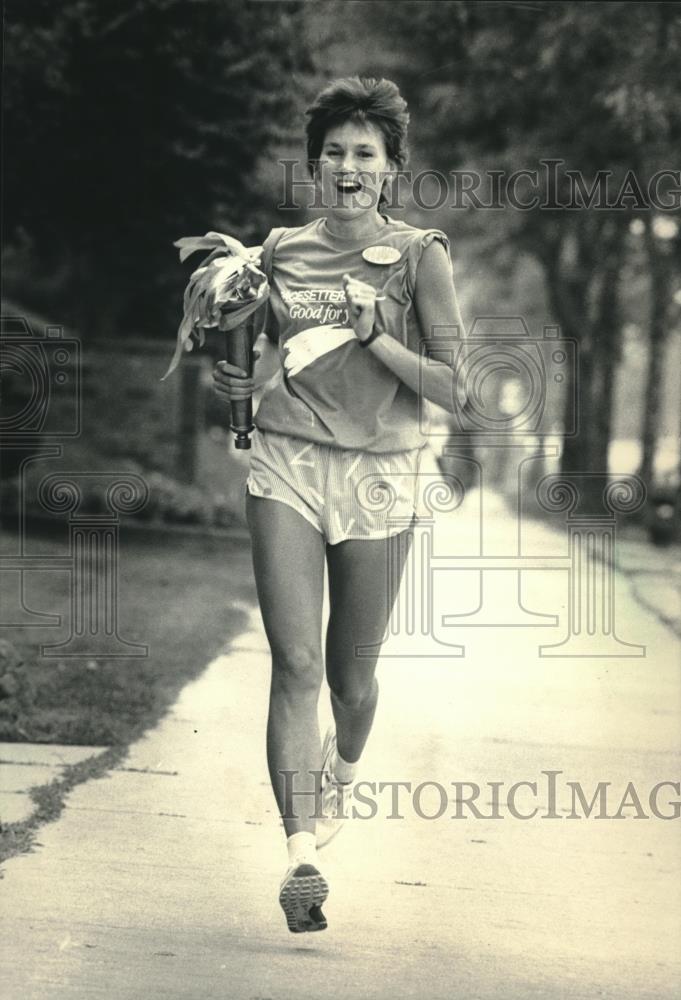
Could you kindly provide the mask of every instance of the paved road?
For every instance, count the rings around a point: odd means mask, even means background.
[[[618,630],[622,639],[648,647],[641,658],[539,658],[538,644],[559,641],[565,631],[566,573],[549,570],[525,574],[521,603],[536,613],[561,615],[558,629],[546,625],[438,630],[439,641],[467,645],[465,658],[426,637],[392,636],[380,664],[381,704],[361,775],[369,782],[409,782],[422,799],[400,789],[397,818],[390,818],[392,785],[376,796],[378,816],[351,822],[322,855],[331,889],[326,933],[290,936],[275,898],[286,855],[267,779],[263,750],[269,662],[258,614],[252,610],[252,627],[191,686],[157,728],[133,746],[123,768],[73,790],[61,819],[41,830],[36,852],[7,862],[2,890],[2,974],[5,1000],[168,1000],[281,1000],[306,996],[388,998],[670,998],[678,995],[681,900],[679,824],[651,816],[648,793],[660,781],[679,780],[681,695],[678,642],[672,632],[634,600],[625,576],[617,579]],[[630,781],[648,818],[633,818],[632,791],[619,819],[570,818],[573,797],[568,781],[579,782],[589,800],[603,781],[608,815],[616,813]],[[443,572],[435,589],[434,614],[476,608],[477,574]],[[440,549],[466,537],[472,514],[466,509],[437,526]],[[565,554],[564,538],[535,525],[526,541],[535,552]],[[476,818],[451,783],[477,782],[479,811],[503,818]],[[489,544],[509,545],[514,526],[492,510]],[[509,810],[509,788],[518,781],[537,782],[537,794],[519,787],[515,801],[517,813],[540,807],[535,819],[515,819]],[[554,818],[543,818],[550,804],[545,771],[558,771]],[[497,611],[508,576],[490,584]],[[440,819],[425,819],[442,808],[440,785],[450,798]],[[659,809],[670,810],[668,788]]]

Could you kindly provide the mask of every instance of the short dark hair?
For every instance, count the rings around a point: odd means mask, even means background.
[[[356,76],[333,80],[318,95],[306,112],[308,120],[306,126],[308,167],[313,175],[315,164],[320,158],[325,136],[330,129],[349,121],[371,124],[379,130],[383,137],[388,158],[400,169],[404,168],[408,158],[407,133],[409,118],[407,105],[395,83],[386,79],[362,78]]]

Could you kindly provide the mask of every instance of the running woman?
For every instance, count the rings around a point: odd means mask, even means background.
[[[416,511],[418,464],[425,444],[422,398],[453,411],[453,371],[444,361],[421,358],[420,341],[438,327],[463,329],[453,281],[448,240],[442,231],[417,229],[384,214],[395,174],[406,165],[407,106],[394,82],[353,77],[328,84],[307,111],[307,159],[326,214],[301,227],[273,230],[265,242],[262,265],[271,285],[264,333],[278,347],[279,369],[266,384],[255,418],[246,501],[258,598],[273,661],[266,744],[269,774],[287,837],[288,865],[278,895],[291,932],[318,931],[327,926],[321,907],[329,892],[316,851],[336,833],[350,802],[357,767],[372,725],[379,692],[374,669],[396,592],[387,585],[386,565],[396,518],[405,526]],[[239,369],[220,361],[214,372],[215,391],[226,402],[252,395],[255,380]],[[325,666],[335,723],[320,746],[318,702]],[[330,617],[322,650],[322,610],[325,562],[328,570]],[[391,505],[367,502],[369,482],[391,491]]]

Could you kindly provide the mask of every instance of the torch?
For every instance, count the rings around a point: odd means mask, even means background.
[[[246,321],[225,334],[225,356],[228,364],[236,366],[243,370],[250,376],[252,372],[252,351],[254,320],[252,315]],[[245,399],[231,401],[231,421],[230,428],[234,433],[234,443],[236,448],[240,450],[251,448],[250,435],[254,427],[252,417],[252,396]]]
[[[251,374],[255,322],[254,313],[269,297],[269,287],[266,276],[257,266],[262,254],[262,247],[247,248],[237,240],[224,234],[209,231],[204,237],[189,237],[178,240],[174,245],[179,247],[181,262],[198,249],[212,249],[210,253],[192,274],[184,294],[184,314],[178,330],[176,349],[170,365],[162,380],[168,377],[177,366],[184,352],[191,351],[195,341],[203,347],[206,329],[217,328],[224,333],[224,348],[227,362]],[[253,429],[251,397],[231,403],[231,428],[235,436],[235,448],[250,449],[250,434]]]

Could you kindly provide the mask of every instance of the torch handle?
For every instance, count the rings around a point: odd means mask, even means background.
[[[250,376],[252,372],[252,323],[251,318],[225,334],[225,349],[227,362],[244,370]],[[242,400],[231,401],[231,421],[230,428],[234,433],[235,448],[242,450],[251,448],[250,434],[254,428],[252,417],[252,396]]]

